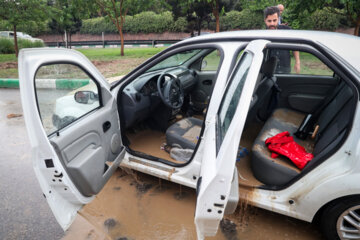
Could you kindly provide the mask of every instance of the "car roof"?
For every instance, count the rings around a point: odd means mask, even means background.
[[[217,39],[222,40],[238,38],[255,39],[274,39],[285,38],[291,40],[303,40],[312,41],[322,45],[330,49],[354,67],[359,71],[360,69],[360,38],[352,35],[332,32],[315,31],[295,30],[248,30],[244,31],[235,31],[223,32],[211,34],[203,35],[196,37],[184,40],[183,42],[197,41],[202,40],[215,40]]]

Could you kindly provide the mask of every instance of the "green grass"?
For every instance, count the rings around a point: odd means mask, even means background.
[[[18,77],[18,69],[16,68],[12,68],[8,69],[0,69],[0,78],[13,78],[17,79]]]
[[[165,49],[167,47],[161,47],[157,48],[125,48],[124,51],[124,55],[126,56],[120,56],[120,48],[115,48],[95,49],[97,48],[89,49],[77,49],[78,51],[82,53],[91,60],[106,61],[114,60],[118,59],[127,58],[149,58]]]
[[[99,70],[103,72],[104,76],[108,77],[112,76],[123,75],[129,72],[144,61],[156,54],[165,49],[167,47],[163,47],[159,48],[125,48],[125,56],[121,57],[119,48],[109,48],[101,49],[97,48],[85,49],[80,49],[77,51],[81,52],[92,61],[104,61],[105,63],[104,67],[98,66]],[[330,69],[314,56],[308,53],[300,52],[301,64],[301,74],[328,75],[328,76],[334,74]],[[205,58],[207,61],[207,66],[205,70],[215,70],[220,58],[215,51]],[[0,69],[0,78],[17,78],[18,76],[17,68]],[[16,62],[17,60],[14,54],[0,54],[0,64],[6,62]],[[111,61],[114,60],[123,60],[120,67],[115,70],[114,69],[106,70],[106,61]],[[293,70],[294,60],[292,57],[292,74]]]
[[[0,54],[0,63],[3,62],[16,62],[17,60],[16,56],[14,55],[16,54]]]
[[[126,74],[136,67],[139,64],[149,58],[165,49],[167,47],[161,47],[159,48],[133,48],[125,49],[125,56],[120,56],[120,48],[110,48],[100,49],[96,48],[88,49],[77,49],[78,51],[83,53],[86,57],[93,61],[109,61],[123,59],[126,63],[129,58],[129,64],[123,64],[116,73],[103,73],[106,77],[122,75]],[[10,68],[6,69],[0,69],[0,78],[18,78],[18,73],[17,68]],[[14,54],[0,54],[0,64],[6,62],[16,62],[17,60]],[[141,59],[141,61],[136,61],[139,60]]]
[[[315,75],[332,76],[334,72],[330,69],[322,62],[317,58],[311,54],[309,53],[304,52],[300,52],[300,61],[301,69],[300,74],[311,75]],[[295,60],[293,56],[292,55],[291,62],[291,73],[296,73],[294,72],[294,68]]]
[[[82,53],[91,60],[107,61],[125,58],[149,58],[167,48],[165,47],[161,47],[157,48],[129,48],[124,50],[125,52],[125,56],[121,57],[120,54],[120,48],[110,48],[100,49],[96,48],[90,49],[77,49],[78,51]],[[17,59],[14,54],[0,54],[0,63],[3,62],[15,62],[18,60]]]

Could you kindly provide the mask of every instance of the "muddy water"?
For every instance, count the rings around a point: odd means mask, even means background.
[[[139,173],[126,173],[122,170],[118,170],[106,185],[99,195],[89,204],[82,209],[74,223],[67,232],[64,239],[147,239],[196,239],[194,220],[194,215],[196,195],[195,190],[177,185],[172,183]],[[321,235],[312,225],[253,207],[243,202],[234,215],[225,217],[216,236],[208,239],[321,239]]]

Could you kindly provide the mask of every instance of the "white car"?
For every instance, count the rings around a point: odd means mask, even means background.
[[[35,171],[43,192],[59,224],[65,229],[70,226],[80,208],[94,199],[119,165],[196,189],[197,195],[195,222],[199,239],[214,235],[224,214],[233,213],[240,198],[258,207],[310,222],[319,220],[324,234],[329,239],[352,239],[360,237],[360,111],[358,106],[360,83],[360,38],[336,33],[283,30],[265,30],[261,31],[246,31],[211,34],[185,40],[170,47],[148,60],[119,81],[110,85],[90,61],[77,51],[64,49],[26,49],[21,51],[19,57],[20,88],[25,120],[31,144]],[[287,130],[297,143],[313,154],[313,159],[301,170],[286,156],[272,156],[265,143],[266,139]],[[293,52],[300,54],[301,70],[299,74],[291,70],[294,63]],[[84,90],[83,82],[94,85]],[[63,123],[57,125],[55,118]]]
[[[21,32],[16,32],[17,34],[17,38],[24,39],[28,40],[32,42],[39,41],[43,42],[43,40],[38,38],[34,38],[28,34]],[[13,39],[14,37],[14,32],[12,31],[0,31],[0,37],[4,37]]]

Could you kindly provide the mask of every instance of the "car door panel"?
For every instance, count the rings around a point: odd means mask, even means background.
[[[251,101],[252,96],[263,59],[263,49],[269,41],[263,40],[256,40],[249,43],[238,63],[234,69],[224,93],[216,115],[213,115],[210,119],[206,119],[206,124],[204,134],[204,153],[200,172],[201,180],[197,186],[197,201],[195,215],[195,221],[198,239],[202,239],[206,236],[213,236],[217,233],[218,226],[225,212],[229,214],[235,210],[239,198],[237,181],[238,175],[235,169],[235,162],[241,136]]]
[[[19,74],[21,98],[26,126],[32,149],[32,159],[35,173],[45,197],[55,217],[62,228],[66,230],[75,218],[78,210],[84,205],[93,200],[95,194],[98,193],[119,165],[125,153],[121,140],[120,122],[115,98],[110,91],[110,85],[92,63],[83,55],[77,51],[65,49],[25,49],[20,51],[19,58]],[[78,115],[73,115],[72,120],[58,126],[54,120],[59,112],[67,114],[74,114],[74,107],[84,106],[83,109],[88,109],[89,104],[85,106],[75,100],[75,91],[87,91],[96,86],[98,105]],[[66,91],[54,80],[61,80],[63,84],[62,71],[65,70],[66,77],[72,81],[76,80],[74,69],[86,76],[88,84],[81,89],[77,86]],[[40,88],[41,83],[46,83],[46,88]],[[63,100],[63,105],[58,105],[59,98]],[[59,106],[63,111],[57,112]]]
[[[99,109],[77,123],[61,132],[59,136],[55,135],[50,138],[52,145],[57,149],[59,157],[63,165],[67,170],[70,177],[83,195],[90,196],[97,194],[111,176],[111,172],[107,173],[109,166],[106,162],[113,162],[119,155],[122,149],[119,133],[119,125],[116,114],[116,106],[110,108],[105,106]],[[106,122],[110,123],[110,127],[105,133],[102,125]],[[75,133],[71,128],[76,128]]]
[[[191,93],[191,100],[194,105],[196,109],[202,109],[207,105],[215,83],[216,71],[206,71],[200,72],[202,71],[197,71],[197,83],[194,90]]]
[[[276,75],[277,79],[277,83],[281,91],[279,101],[279,107],[293,108],[292,109],[307,113],[310,113],[314,111],[316,106],[324,99],[328,92],[336,86],[339,80],[335,77],[329,76],[299,75],[281,74]]]

